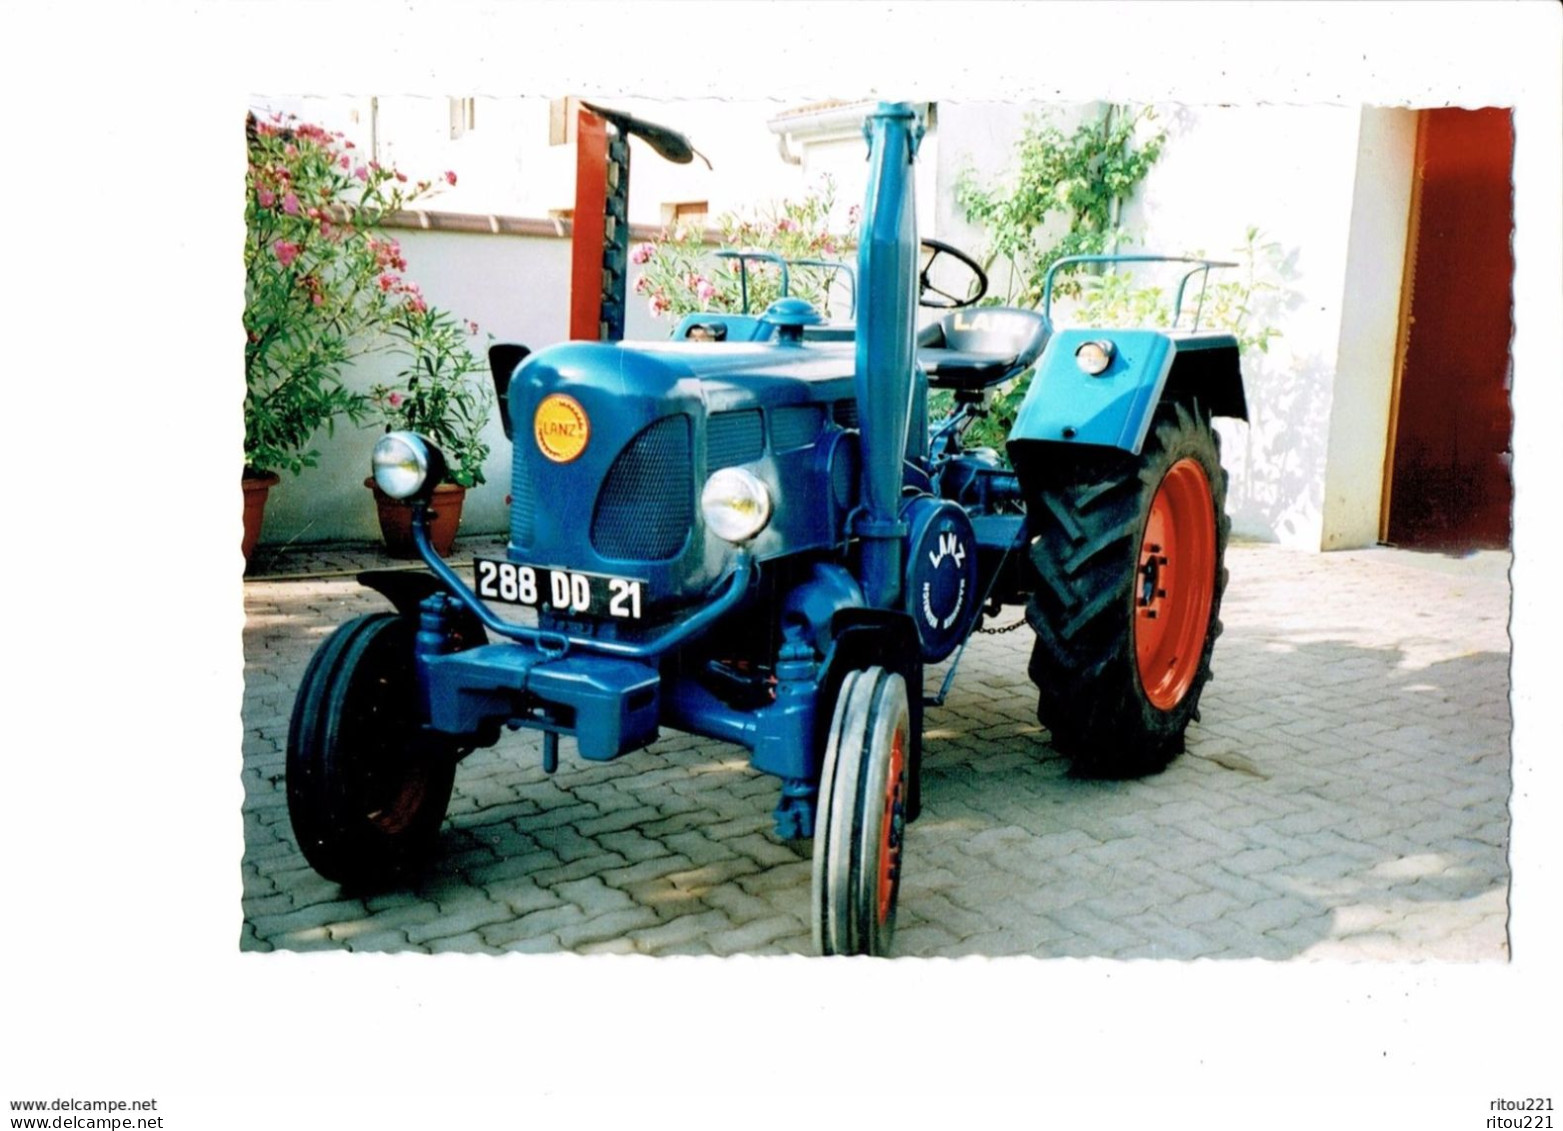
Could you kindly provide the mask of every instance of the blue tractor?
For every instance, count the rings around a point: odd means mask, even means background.
[[[870,167],[857,256],[855,323],[831,325],[799,297],[781,298],[762,313],[692,316],[665,342],[572,341],[529,354],[522,346],[494,346],[490,358],[513,451],[509,548],[461,577],[428,546],[424,505],[414,531],[427,572],[363,574],[395,608],[346,623],[317,650],[302,680],[290,725],[286,773],[291,820],[304,856],[322,876],[355,885],[390,883],[425,863],[435,848],[460,758],[514,728],[540,731],[544,768],[556,767],[563,734],[585,760],[610,760],[650,744],[668,727],[745,746],[755,769],[779,778],[778,836],[813,839],[812,923],[821,954],[887,954],[891,947],[905,831],[918,812],[925,667],[947,659],[1004,606],[1021,606],[1037,637],[1029,669],[1053,744],[1081,773],[1122,778],[1157,771],[1179,752],[1207,679],[1225,578],[1225,482],[1211,417],[1247,415],[1236,341],[1229,333],[1053,329],[1049,302],[1040,310],[974,306],[987,286],[980,266],[951,246],[918,240],[911,175],[923,127],[910,107],[882,103],[865,122]],[[440,475],[441,453],[417,434],[389,433],[374,447],[373,474],[387,494],[425,504]],[[997,386],[1034,367],[1034,378],[1002,457],[961,441]],[[930,424],[929,389],[951,391],[955,414]],[[940,313],[919,328],[919,303]]]

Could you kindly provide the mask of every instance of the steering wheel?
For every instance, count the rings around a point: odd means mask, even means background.
[[[936,309],[954,309],[972,305],[984,296],[988,287],[988,280],[981,266],[967,254],[950,245],[938,240],[923,238],[921,242],[921,261],[919,271],[919,306]]]

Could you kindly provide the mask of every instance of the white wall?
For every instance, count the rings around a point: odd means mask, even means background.
[[[1322,547],[1327,550],[1374,545],[1379,535],[1384,480],[1409,225],[1418,114],[1413,110],[1364,108],[1362,114],[1341,326],[1324,493]]]
[[[418,282],[430,304],[479,323],[480,333],[473,339],[474,353],[485,359],[489,333],[497,340],[518,342],[536,349],[568,337],[569,240],[517,236],[398,230],[391,233],[401,242],[408,265],[408,277]],[[318,435],[314,445],[323,453],[318,467],[287,477],[270,493],[262,534],[263,543],[374,539],[379,536],[371,495],[363,485],[371,447],[382,429],[376,426],[355,427],[339,424],[334,436]],[[461,528],[466,534],[504,531],[508,520],[503,502],[509,485],[509,445],[503,436],[496,408],[486,431],[492,452],[485,466],[486,483],[468,494]],[[348,383],[361,391],[395,373],[395,359],[372,358],[359,363],[348,375]],[[487,372],[474,377],[488,384]]]
[[[1162,114],[1168,144],[1125,219],[1150,235],[1154,250],[1228,257],[1254,225],[1281,248],[1276,291],[1264,293],[1255,315],[1282,329],[1268,352],[1244,358],[1251,421],[1222,427],[1231,482],[1228,502],[1236,532],[1309,549],[1371,544],[1376,536],[1377,499],[1385,436],[1364,408],[1388,396],[1398,281],[1394,280],[1406,229],[1403,195],[1394,187],[1410,178],[1401,121],[1373,116],[1365,135],[1363,111],[1353,106],[1169,107]],[[1336,389],[1344,350],[1352,365],[1348,393]],[[1327,539],[1326,478],[1333,491]],[[1367,194],[1360,208],[1353,209],[1359,187]],[[1357,288],[1370,297],[1359,305]],[[1328,477],[1335,460],[1341,474]]]

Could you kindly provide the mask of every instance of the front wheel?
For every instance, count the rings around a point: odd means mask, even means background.
[[[1226,477],[1219,460],[1219,443],[1206,414],[1176,401],[1160,408],[1140,457],[1090,458],[1044,472],[1028,503],[1036,584],[1027,616],[1037,634],[1029,673],[1039,689],[1038,717],[1076,771],[1093,777],[1124,778],[1158,772],[1183,749],[1185,729],[1197,715],[1199,697],[1210,676],[1210,654],[1221,629],[1219,610],[1227,575],[1223,560],[1230,526],[1224,510]]]
[[[878,666],[848,672],[838,695],[824,758],[813,857],[813,930],[815,946],[821,954],[887,955],[893,938],[908,801],[912,720],[905,679]]]
[[[415,668],[413,623],[406,617],[384,613],[360,617],[342,626],[320,647],[308,666],[296,698],[290,726],[285,768],[288,808],[295,835],[307,861],[321,876],[344,884],[375,885],[399,878],[427,860],[433,851],[452,791],[457,751],[454,744],[425,728]]]

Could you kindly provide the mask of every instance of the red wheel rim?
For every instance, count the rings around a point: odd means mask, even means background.
[[[882,925],[886,923],[893,905],[899,877],[899,866],[905,817],[905,781],[907,728],[903,722],[895,728],[891,743],[890,760],[884,797],[877,893],[877,921]]]
[[[1134,636],[1139,677],[1148,700],[1163,712],[1177,706],[1190,689],[1201,665],[1215,584],[1216,530],[1208,478],[1197,460],[1186,458],[1174,464],[1162,481],[1153,500],[1142,540],[1135,591]]]

